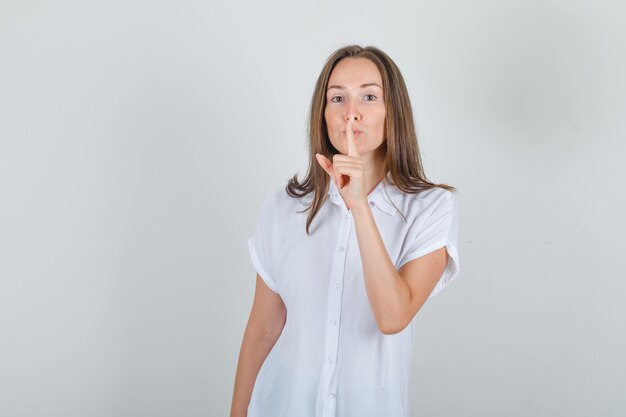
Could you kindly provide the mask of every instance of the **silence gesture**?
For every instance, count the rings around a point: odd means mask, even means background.
[[[335,154],[332,162],[322,154],[316,154],[316,158],[322,168],[326,171],[337,186],[341,196],[349,209],[359,204],[363,203],[367,204],[367,198],[365,194],[365,189],[364,166],[357,148],[356,141],[354,137],[353,124],[353,120],[351,116],[346,124],[345,132],[348,148],[348,155]]]

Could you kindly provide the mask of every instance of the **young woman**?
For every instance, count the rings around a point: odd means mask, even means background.
[[[230,417],[410,417],[408,390],[410,376],[414,318],[422,305],[459,274],[459,257],[457,249],[458,210],[451,186],[428,182],[422,167],[409,97],[402,77],[395,63],[380,49],[353,45],[336,50],[328,59],[318,79],[312,101],[309,125],[310,160],[307,175],[301,183],[295,175],[287,184],[272,191],[263,202],[253,237],[248,242],[251,259],[257,273],[254,301],[240,351]]]

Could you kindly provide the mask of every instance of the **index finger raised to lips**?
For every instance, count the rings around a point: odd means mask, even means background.
[[[351,156],[360,157],[357,147],[354,136],[353,129],[353,123],[352,119],[349,119],[346,126],[346,134],[348,150],[348,155]]]

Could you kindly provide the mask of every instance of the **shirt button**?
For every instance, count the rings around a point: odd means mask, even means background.
[[[336,394],[331,392],[330,394],[329,392],[329,397],[330,399],[334,399],[336,398]]]
[[[345,248],[344,247],[340,247],[339,250],[340,252],[344,252]]]
[[[329,322],[333,325],[336,325],[337,324],[336,320],[332,320]]]
[[[335,282],[334,284],[334,288],[337,289],[339,289],[340,286],[338,282]]]
[[[331,364],[333,362],[333,358],[332,357],[328,357],[326,360],[327,363]]]

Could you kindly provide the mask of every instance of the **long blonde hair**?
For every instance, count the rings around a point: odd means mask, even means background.
[[[297,178],[297,173],[287,181],[286,191],[291,197],[299,198],[314,192],[314,197],[309,206],[301,212],[309,211],[306,224],[306,234],[310,234],[310,225],[327,198],[329,183],[329,177],[316,160],[315,154],[320,153],[332,161],[332,156],[339,152],[330,142],[324,115],[326,103],[326,92],[330,76],[336,64],[344,58],[366,58],[376,65],[382,77],[385,108],[385,142],[381,146],[385,146],[384,171],[385,175],[390,174],[393,184],[404,192],[415,194],[428,189],[438,187],[453,191],[457,191],[454,187],[444,184],[436,184],[429,181],[425,176],[418,145],[409,95],[403,78],[397,66],[384,52],[373,46],[363,47],[355,44],[337,49],[327,60],[317,80],[312,98],[308,123],[309,149],[309,164],[306,177],[300,182]]]

